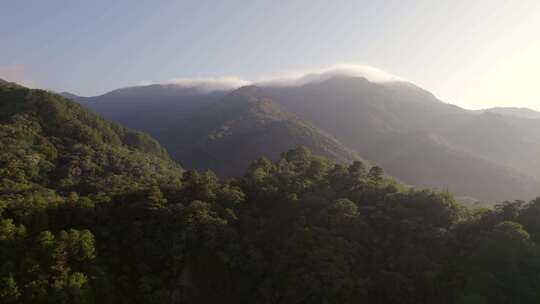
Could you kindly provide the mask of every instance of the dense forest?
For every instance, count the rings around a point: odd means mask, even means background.
[[[540,200],[503,202],[491,209],[470,210],[457,204],[450,193],[409,188],[386,176],[381,168],[369,166],[358,160],[345,165],[335,163],[302,147],[287,151],[276,161],[261,159],[252,163],[241,177],[223,182],[214,173],[185,170],[172,161],[160,145],[150,137],[110,123],[61,96],[12,84],[0,84],[0,303],[410,303],[540,303]]]

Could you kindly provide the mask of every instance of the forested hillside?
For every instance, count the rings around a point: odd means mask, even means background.
[[[46,91],[26,89],[17,85],[1,85],[0,90],[0,108],[2,168],[6,184],[11,189],[20,183],[41,185],[54,190],[69,191],[73,189],[86,189],[92,191],[113,190],[106,184],[112,179],[121,180],[127,185],[147,183],[156,177],[163,178],[177,174],[177,166],[172,166],[167,152],[153,139],[145,134],[128,130],[118,125],[110,123],[95,115],[78,104]],[[21,185],[22,190],[28,188]]]
[[[137,201],[141,206],[149,203],[159,185],[174,185],[180,182],[181,168],[170,160],[164,149],[154,140],[145,134],[131,131],[106,121],[77,104],[57,95],[39,90],[32,90],[10,83],[0,83],[0,298],[2,303],[72,303],[79,302],[88,295],[89,283],[93,278],[91,262],[95,259],[95,235],[103,236],[94,229],[88,231],[101,213],[100,221],[115,222],[109,209],[114,201],[120,201],[125,196],[140,197]]]
[[[264,159],[253,162],[240,178],[223,183],[211,172],[182,171],[151,138],[109,123],[58,95],[2,83],[0,92],[0,303],[417,303],[538,303],[540,299],[540,200],[504,202],[493,209],[471,211],[456,204],[450,193],[410,189],[386,177],[380,167],[369,167],[359,160],[343,165],[313,154],[305,148],[291,149],[274,162]]]

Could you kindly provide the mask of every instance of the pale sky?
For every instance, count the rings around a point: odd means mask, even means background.
[[[188,83],[194,79],[239,79],[247,81],[259,81],[299,71],[316,71],[339,64],[372,66],[412,82],[432,92],[444,101],[468,108],[481,108],[497,106],[527,107],[540,110],[540,11],[540,0],[530,0],[376,1],[323,1],[311,0],[295,1],[204,1],[93,1],[22,0],[0,2],[0,77],[35,87],[71,92],[85,96],[101,94],[115,88],[143,83],[164,82],[179,79]]]

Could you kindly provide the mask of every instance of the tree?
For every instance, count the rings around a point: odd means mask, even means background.
[[[20,298],[21,294],[13,276],[11,274],[6,277],[4,277],[0,278],[0,299],[2,303],[7,303],[5,304],[13,303],[17,303],[18,299]]]
[[[356,160],[349,166],[348,170],[350,174],[358,178],[361,178],[365,176],[366,174],[366,169],[367,171],[365,164],[361,161]]]
[[[371,167],[367,175],[367,176],[371,181],[377,185],[378,185],[382,182],[384,175],[383,169],[378,166],[374,166],[372,167]]]

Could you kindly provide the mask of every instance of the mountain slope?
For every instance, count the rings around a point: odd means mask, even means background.
[[[412,185],[444,187],[457,194],[490,200],[496,197],[508,199],[515,198],[531,199],[540,193],[540,171],[537,166],[540,160],[540,141],[534,135],[540,124],[513,117],[503,118],[495,114],[479,114],[440,101],[431,94],[411,84],[405,83],[372,83],[362,78],[338,77],[319,83],[314,83],[296,87],[270,87],[266,89],[275,101],[291,112],[312,123],[356,151],[370,162],[385,167],[388,173]]]
[[[344,162],[359,159],[357,155],[330,137],[323,134],[319,130],[285,111],[271,100],[265,97],[261,89],[254,87],[244,87],[230,93],[222,100],[214,104],[171,129],[164,143],[169,150],[183,165],[200,169],[210,169],[222,176],[236,176],[243,172],[251,162],[261,157],[276,159],[284,151],[300,146],[304,146],[319,154],[326,156],[335,161]]]
[[[228,92],[224,91],[217,91],[207,92],[196,88],[184,87],[172,84],[168,85],[154,85],[130,87],[118,89],[99,96],[91,97],[81,97],[68,93],[63,93],[65,97],[78,101],[102,116],[130,128],[148,133],[158,139],[168,127],[181,120],[189,117],[198,110],[222,98]]]
[[[540,120],[525,119],[514,117],[501,115],[487,112],[482,114],[469,117],[459,123],[438,133],[445,138],[456,147],[473,154],[478,155],[505,166],[511,167],[539,179],[540,175]]]
[[[155,140],[140,132],[134,132],[100,118],[80,105],[55,94],[40,90],[32,90],[16,85],[0,85],[0,174],[1,178],[0,193],[8,201],[34,191],[64,195],[70,192],[75,192],[83,195],[101,192],[114,193],[127,188],[136,189],[160,182],[167,183],[178,178],[181,172],[180,168],[171,161],[167,153]]]
[[[311,83],[297,87],[270,87],[266,89],[275,101],[291,112],[312,123],[332,135],[345,144],[366,157],[378,154],[372,149],[380,142],[385,140],[386,136],[401,133],[411,132],[425,126],[432,117],[443,115],[450,115],[461,112],[460,108],[441,102],[431,94],[411,84],[405,83],[373,83],[363,78],[335,77],[319,83]]]
[[[480,110],[480,112],[496,113],[497,114],[509,116],[510,116],[533,119],[540,119],[540,112],[530,109],[526,108],[506,107],[494,107],[496,108],[491,108],[483,110]]]
[[[153,139],[110,123],[58,95],[9,84],[0,87],[0,303],[369,303],[505,303],[520,299],[519,303],[537,303],[540,297],[537,262],[540,258],[540,200],[529,202],[507,202],[487,212],[473,213],[456,205],[450,193],[409,189],[384,176],[381,167],[368,169],[357,161],[348,166],[336,165],[304,148],[287,151],[275,162],[261,160],[252,164],[243,177],[223,184],[211,173],[185,172],[180,180],[179,171]],[[279,107],[255,87],[239,89],[197,116],[201,121],[192,120],[185,128],[225,140],[236,134],[254,130],[256,135],[274,134],[272,125],[283,123],[307,136],[313,129]],[[398,138],[414,158],[414,149],[440,148],[444,139],[418,134],[427,144],[418,148],[413,139]],[[396,160],[401,169],[419,161],[382,155],[389,160]],[[316,135],[301,138],[329,140]],[[457,161],[456,167],[469,164]],[[430,155],[445,156],[439,152]]]
[[[170,153],[186,165],[202,169],[212,168],[220,173],[240,173],[250,160],[266,155],[275,158],[281,152],[299,145],[307,145],[317,153],[325,155],[335,160],[351,159],[348,155],[359,155],[373,164],[385,165],[388,173],[411,185],[422,186],[435,186],[447,188],[459,195],[491,200],[504,183],[507,194],[499,197],[529,199],[540,193],[540,165],[540,120],[490,112],[469,111],[441,101],[432,94],[410,83],[396,82],[374,83],[360,77],[335,76],[324,80],[294,86],[262,85],[260,90],[253,90],[248,94],[257,99],[271,100],[272,107],[266,109],[261,105],[249,115],[244,124],[239,123],[248,103],[234,106],[227,91],[205,92],[192,88],[164,85],[156,85],[119,89],[101,96],[89,98],[77,98],[82,104],[115,121],[151,134],[169,149]],[[411,161],[400,168],[398,163],[390,160]],[[406,169],[429,167],[430,171]],[[468,164],[456,168],[456,163]]]
[[[491,202],[521,198],[535,197],[539,192],[540,183],[535,179],[515,169],[488,160],[458,148],[436,134],[414,134],[402,135],[389,141],[389,145],[393,147],[400,145],[400,149],[381,149],[381,153],[377,160],[377,164],[396,177],[412,185],[419,187],[446,189],[459,196],[465,197],[470,196]]]

